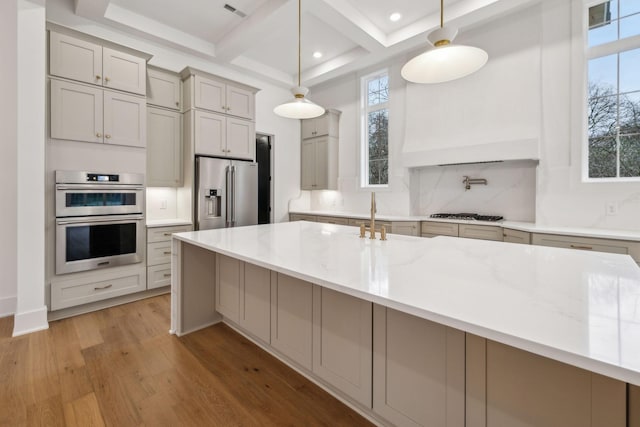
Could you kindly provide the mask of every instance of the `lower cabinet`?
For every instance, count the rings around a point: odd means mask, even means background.
[[[503,230],[503,238],[504,242],[526,244],[531,244],[531,233],[523,231],[505,228]]]
[[[313,373],[345,394],[354,399],[366,407],[371,408],[372,404],[372,380],[371,376],[372,362],[372,303],[319,286],[314,286],[313,293]]]
[[[308,282],[278,273],[276,283],[272,286],[271,307],[271,345],[277,350],[295,362],[308,370],[312,370],[312,313],[313,285]]]
[[[467,406],[467,427],[538,427],[551,426],[574,427],[622,427],[627,426],[626,384],[622,382],[502,344],[469,335],[467,342],[467,404],[472,403],[472,407]],[[485,360],[474,367],[468,364]]]
[[[244,262],[221,254],[216,254],[216,296],[215,303],[216,311],[237,324],[239,320],[240,298],[240,285],[244,279]]]
[[[413,236],[420,236],[420,223],[417,221],[392,221],[391,232],[394,234]]]
[[[264,268],[248,263],[244,263],[244,278],[240,288],[240,308],[238,324],[249,333],[268,344],[271,342],[271,283],[276,281],[277,277],[276,273]]]
[[[373,411],[395,425],[402,426],[437,426],[448,427],[465,425],[465,333],[461,331],[378,305],[374,305],[373,344]]]
[[[324,223],[342,225],[349,225],[349,220],[348,218],[336,217],[318,216],[315,222]]]
[[[190,231],[192,227],[189,225],[181,225],[179,226],[153,227],[147,227],[147,289],[153,289],[171,285],[171,234],[176,233]]]
[[[421,224],[421,237],[433,237],[443,235],[445,236],[458,237],[459,233],[459,224],[455,223],[440,222],[434,221],[423,221]]]
[[[477,225],[465,224],[459,224],[459,237],[463,238],[467,238],[498,241],[503,241],[503,232],[502,227],[494,226]]]

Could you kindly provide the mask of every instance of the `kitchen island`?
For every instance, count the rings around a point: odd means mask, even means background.
[[[505,425],[570,425],[635,426],[640,380],[640,267],[628,256],[445,237],[426,239],[390,234],[387,241],[360,239],[356,227],[302,222],[277,224],[174,234],[173,248],[172,329],[178,336],[223,320],[357,409],[381,424],[494,426]]]

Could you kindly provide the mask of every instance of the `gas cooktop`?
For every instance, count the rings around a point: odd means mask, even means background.
[[[502,220],[503,218],[502,216],[492,215],[481,215],[474,213],[437,213],[429,215],[431,218],[450,219],[471,220],[482,221],[486,221],[493,222]]]

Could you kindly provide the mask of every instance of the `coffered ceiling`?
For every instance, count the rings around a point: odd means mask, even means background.
[[[145,37],[168,46],[200,56],[284,86],[290,86],[297,80],[297,0],[67,0],[74,14],[123,31]],[[439,25],[440,0],[302,0],[302,84],[310,86],[368,66],[402,53],[426,48],[426,34]],[[536,1],[532,0],[445,0],[445,23],[456,26],[463,31]],[[393,23],[389,18],[392,13],[399,13],[402,17]],[[320,52],[323,56],[315,58],[313,52]]]

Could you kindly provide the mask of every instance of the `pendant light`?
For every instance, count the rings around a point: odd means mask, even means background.
[[[488,54],[483,50],[476,47],[451,44],[459,31],[455,28],[444,28],[444,0],[441,0],[440,19],[440,27],[430,33],[427,37],[433,48],[415,57],[406,63],[401,70],[402,77],[410,82],[419,83],[441,83],[461,78],[476,72],[485,65],[488,59]]]
[[[301,86],[301,0],[298,0],[298,86],[292,88],[291,91],[294,95],[293,99],[281,104],[274,108],[274,113],[285,118],[300,119],[305,119],[317,117],[325,113],[325,109],[304,97],[309,93],[308,88]]]

